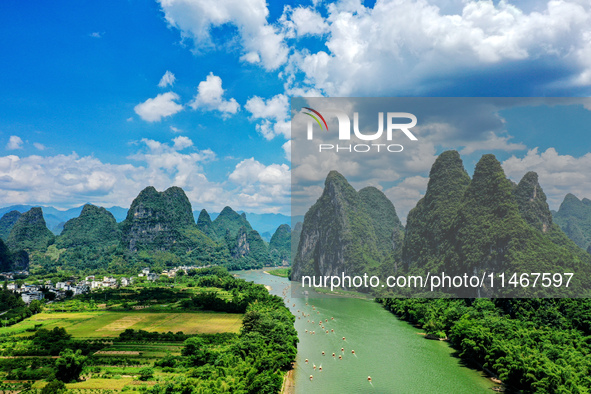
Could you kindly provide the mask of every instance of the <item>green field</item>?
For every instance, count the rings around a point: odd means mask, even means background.
[[[232,314],[211,312],[181,313],[154,313],[138,311],[113,312],[109,311],[73,312],[39,313],[24,321],[7,328],[0,328],[0,334],[18,332],[42,324],[43,328],[50,329],[57,326],[63,327],[75,338],[103,338],[116,337],[122,332],[127,329],[143,330],[151,332],[176,332],[181,331],[186,334],[205,334],[225,332],[239,332],[242,322],[242,314]]]
[[[287,278],[289,274],[289,268],[279,268],[275,269],[266,271],[268,273],[275,276]]]
[[[161,358],[169,354],[179,356],[183,347],[183,342],[177,342],[165,343],[161,342],[145,344],[147,343],[123,343],[117,342],[111,345],[94,354],[97,356],[109,356],[143,358]]]

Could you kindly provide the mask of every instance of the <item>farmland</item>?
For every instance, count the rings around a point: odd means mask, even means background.
[[[125,391],[158,394],[173,392],[278,392],[285,372],[289,369],[296,353],[297,336],[293,327],[294,318],[278,296],[271,296],[264,287],[235,278],[222,268],[207,268],[196,271],[194,275],[181,278],[176,285],[144,283],[122,289],[107,289],[66,300],[44,304],[40,311],[0,330],[0,391],[59,393],[63,392],[105,394]]]
[[[73,338],[106,338],[117,337],[120,333],[129,328],[154,332],[182,332],[186,334],[208,334],[224,332],[238,332],[242,322],[242,314],[233,314],[214,312],[177,312],[169,313],[163,312],[129,311],[98,311],[94,312],[66,312],[40,313],[11,327],[0,328],[0,334],[23,332],[36,326],[48,329],[55,327],[64,327]]]

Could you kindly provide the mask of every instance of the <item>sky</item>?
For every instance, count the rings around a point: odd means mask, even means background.
[[[591,96],[591,5],[588,0],[551,0],[476,1],[466,0],[303,1],[219,0],[33,1],[3,0],[0,9],[0,207],[17,204],[49,205],[64,209],[90,202],[98,205],[127,207],[142,189],[152,184],[160,191],[174,185],[184,188],[194,208],[217,212],[227,205],[243,211],[290,213],[291,148],[290,101],[292,97],[580,97]],[[580,104],[561,107],[565,120],[559,122],[539,105],[505,106],[494,113],[497,124],[488,131],[465,134],[457,143],[470,173],[480,154],[493,153],[501,160],[509,177],[517,181],[525,169],[537,169],[552,209],[556,209],[568,190],[580,197],[591,197],[591,158],[587,134],[589,108]],[[416,158],[416,172],[395,174],[385,183],[376,178],[366,180],[387,192],[403,218],[425,191],[428,170],[435,156],[451,144],[432,142]],[[364,179],[355,179],[354,187],[362,187]]]

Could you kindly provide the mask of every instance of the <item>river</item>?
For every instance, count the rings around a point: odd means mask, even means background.
[[[294,374],[296,393],[441,393],[450,394],[471,393],[491,393],[495,384],[477,371],[463,366],[460,360],[453,356],[454,350],[445,342],[424,339],[422,331],[398,319],[379,304],[368,300],[340,297],[299,299],[291,297],[289,280],[266,274],[262,270],[235,272],[243,279],[270,286],[270,293],[282,296],[286,293],[286,304],[297,318],[295,325],[299,336],[298,352]]]

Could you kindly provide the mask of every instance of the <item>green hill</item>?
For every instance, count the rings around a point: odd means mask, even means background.
[[[0,219],[0,239],[6,240],[16,222],[21,215],[21,213],[15,210],[13,210],[3,215]]]
[[[225,239],[228,232],[231,238],[236,238],[241,227],[245,227],[248,231],[253,229],[247,219],[245,214],[240,215],[227,205],[212,223],[212,228],[218,239]]]
[[[56,246],[59,248],[67,248],[79,246],[87,246],[91,247],[106,246],[112,246],[120,243],[121,232],[117,223],[113,215],[104,208],[86,204],[83,208],[79,217],[68,220],[65,224],[62,233],[56,240]]]
[[[554,220],[572,241],[573,241],[580,247],[586,250],[591,247],[591,200],[584,198],[580,200],[574,195],[569,193],[565,197],[558,210],[554,215]]]
[[[11,230],[6,243],[11,250],[16,250],[23,249],[29,251],[44,251],[54,240],[54,235],[47,227],[43,216],[42,209],[37,206],[24,213],[19,217]]]
[[[291,265],[291,231],[290,226],[286,224],[281,224],[283,225],[279,226],[271,238],[269,245],[269,252],[274,265]]]
[[[127,217],[120,225],[122,236],[121,245],[131,253],[143,251],[150,254],[155,253],[171,253],[184,260],[192,262],[212,263],[218,259],[218,263],[224,262],[223,253],[215,242],[198,229],[193,217],[190,203],[182,188],[172,187],[160,193],[153,187],[147,187],[134,199],[128,212]]]
[[[333,170],[327,176],[323,193],[316,203],[309,209],[305,216],[297,252],[292,269],[292,278],[299,281],[303,275],[319,276],[344,274],[349,275],[365,274],[372,275],[394,270],[394,246],[391,241],[395,235],[397,238],[401,227],[393,206],[381,192],[373,187],[357,192],[342,175]]]

